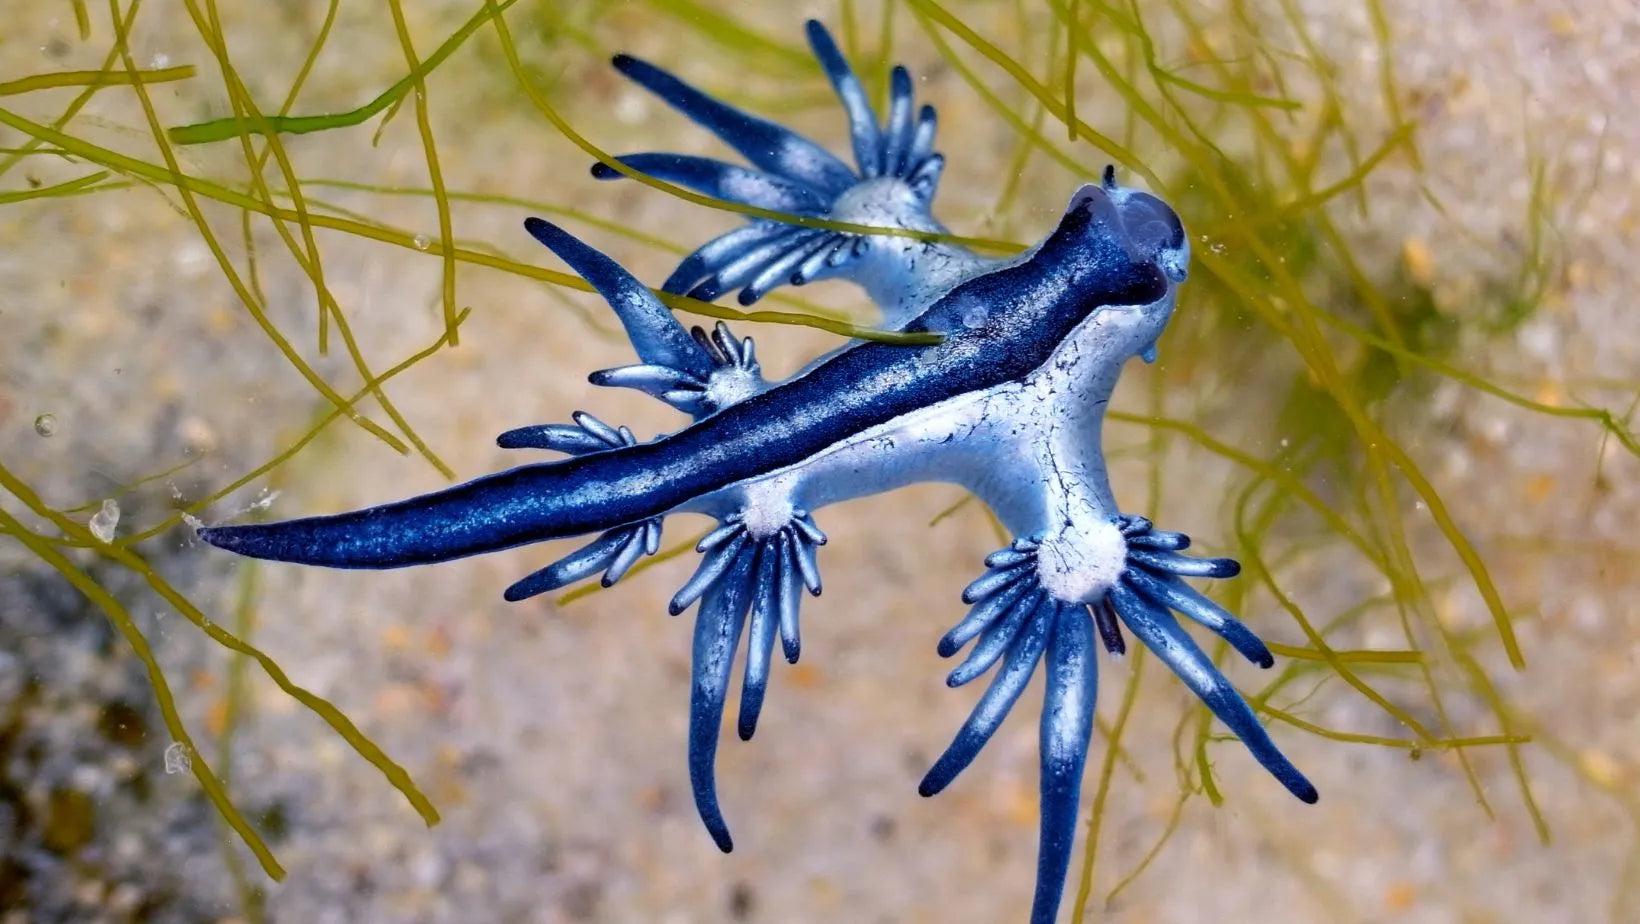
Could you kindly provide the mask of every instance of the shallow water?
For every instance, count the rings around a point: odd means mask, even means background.
[[[777,667],[757,739],[722,743],[718,783],[739,849],[718,854],[694,817],[683,763],[690,619],[663,615],[692,553],[579,599],[502,603],[501,588],[567,550],[530,548],[415,571],[342,573],[246,564],[195,542],[181,511],[209,523],[355,509],[512,465],[494,434],[585,408],[648,436],[680,425],[657,403],[584,381],[629,354],[599,299],[528,275],[563,268],[519,229],[523,216],[547,213],[654,282],[688,249],[737,219],[629,182],[601,184],[520,87],[493,29],[483,28],[426,79],[427,112],[456,241],[492,264],[458,263],[447,305],[439,219],[413,95],[393,117],[282,139],[307,210],[360,224],[313,230],[324,280],[361,358],[331,317],[320,354],[317,286],[270,221],[222,202],[222,191],[260,198],[237,140],[174,148],[201,213],[244,295],[237,292],[174,182],[131,88],[103,87],[65,128],[71,156],[23,155],[0,176],[0,457],[13,488],[0,502],[35,544],[0,535],[0,920],[992,921],[1024,919],[1036,848],[1036,692],[951,790],[928,801],[913,790],[976,694],[945,689],[934,645],[998,537],[956,487],[924,486],[824,511],[826,595],[807,604],[804,661]],[[1106,663],[1083,811],[1105,790],[1087,921],[1625,921],[1640,888],[1635,642],[1640,461],[1597,420],[1552,416],[1554,408],[1610,408],[1621,426],[1639,389],[1640,331],[1630,317],[1640,133],[1623,104],[1640,85],[1636,14],[1625,3],[1422,6],[1385,0],[1382,36],[1368,11],[1271,2],[1144,7],[1165,80],[1149,80],[1123,10],[1078,5],[1115,73],[1079,58],[1074,113],[1166,183],[1199,245],[1193,275],[1155,367],[1129,369],[1106,431],[1123,504],[1271,573],[1279,598],[1253,568],[1215,593],[1308,670],[1270,697],[1273,735],[1324,793],[1315,808],[1293,802],[1153,663],[1123,710],[1136,659]],[[800,14],[773,5],[525,3],[505,14],[534,87],[604,151],[724,152],[607,66],[611,51],[632,51],[843,151],[842,116],[801,46]],[[1082,137],[920,2],[805,6],[840,32],[875,86],[885,57],[913,67],[919,97],[938,105],[947,166],[935,212],[957,234],[1024,243],[1040,238],[1074,188],[1119,156]],[[376,96],[408,69],[388,8],[343,4],[293,113],[340,113]],[[182,2],[141,7],[128,44],[138,67],[196,69],[147,88],[161,127],[227,116],[223,74]],[[277,110],[324,21],[324,5],[219,4],[232,67],[261,108]],[[157,595],[143,567],[345,713],[411,776],[443,818],[434,828],[336,733]],[[68,4],[25,10],[0,39],[0,80],[102,67],[116,36],[105,9],[92,4],[84,37]],[[1051,101],[1064,99],[1063,37],[1052,7],[952,2],[941,7],[1021,63]],[[466,314],[458,338],[384,386],[403,424],[370,397],[359,405],[407,454],[345,419],[329,423],[278,467],[213,497],[314,430],[331,406],[290,358],[343,395],[443,336],[449,310]],[[1424,664],[1358,662],[1356,678],[1433,736],[1494,739],[1459,751],[1426,739],[1326,666],[1282,597],[1343,652],[1422,650]],[[64,571],[101,588],[152,646],[194,746],[175,741],[130,645]],[[771,373],[788,373],[842,340],[812,327],[743,324]],[[288,876],[274,884],[205,798],[196,771],[209,765]],[[1496,586],[1527,665],[1512,668],[1494,615],[1434,513],[1447,513]],[[406,29],[426,59],[479,5],[406,4]],[[832,282],[765,306],[872,323],[864,298]],[[0,95],[0,111],[49,126],[81,86]],[[1298,498],[1300,488],[1391,564],[1382,568]],[[1438,511],[1388,455],[1392,439],[1431,484]],[[280,163],[263,171],[274,200],[293,209]],[[1230,677],[1254,693],[1271,679],[1240,663]],[[17,196],[108,172],[68,195]],[[1080,847],[1061,919],[1075,920]],[[30,491],[84,534],[30,510]],[[30,136],[11,121],[0,148],[18,150]],[[1121,726],[1120,751],[1102,784],[1110,732]],[[1404,584],[1405,625],[1385,570]],[[666,546],[698,528],[677,517]],[[1541,843],[1528,793],[1553,839]]]

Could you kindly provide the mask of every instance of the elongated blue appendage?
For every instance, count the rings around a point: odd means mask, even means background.
[[[805,25],[811,48],[823,67],[847,114],[851,137],[860,174],[868,178],[882,174],[882,139],[876,115],[863,86],[825,27],[816,20],[809,20]]]
[[[664,291],[681,294],[686,293],[705,278],[756,248],[789,231],[789,226],[767,221],[755,221],[714,238],[683,259],[661,286]]]
[[[1209,578],[1226,578],[1233,577],[1240,573],[1240,564],[1231,559],[1215,558],[1206,559],[1176,554],[1169,551],[1135,548],[1128,551],[1128,560],[1151,571],[1173,574],[1181,576]]]
[[[653,152],[619,156],[616,160],[636,170],[667,182],[675,183],[704,194],[765,209],[802,214],[821,214],[828,207],[828,197],[803,184],[775,175],[699,156]],[[600,161],[591,167],[593,177],[606,180],[618,178],[622,174]]]
[[[615,311],[640,358],[647,363],[659,364],[688,371],[703,379],[712,371],[710,362],[687,331],[647,288],[616,262],[551,223],[532,217],[525,220],[525,229],[591,284]]]
[[[1010,649],[999,671],[950,745],[927,773],[919,785],[919,793],[926,797],[939,793],[964,769],[970,764],[991,738],[1023,691],[1044,651],[1059,605],[1035,596],[1036,605],[1028,612],[1023,630]]]
[[[766,389],[752,338],[737,338],[724,323],[718,322],[710,334],[698,326],[690,328],[690,335],[710,364],[712,374],[703,378],[687,371],[667,366],[644,363],[597,371],[588,376],[594,385],[631,388],[641,391],[699,419]]]
[[[798,540],[788,534],[783,533],[776,538],[781,557],[778,573],[779,577],[779,594],[777,600],[779,608],[779,623],[783,652],[788,662],[794,664],[799,660],[801,648],[800,625],[800,603],[803,586],[802,569],[798,563],[795,548]],[[810,592],[817,593],[820,585],[816,582]]]
[[[1298,798],[1311,804],[1319,799],[1316,789],[1279,751],[1249,706],[1171,615],[1170,610],[1178,611],[1224,638],[1247,659],[1266,669],[1275,661],[1267,646],[1242,622],[1203,595],[1181,582],[1180,577],[1229,577],[1239,573],[1240,565],[1231,559],[1200,559],[1177,553],[1191,544],[1184,534],[1158,530],[1143,516],[1121,515],[1114,520],[1128,546],[1125,569],[1102,603],[1100,629],[1108,647],[1121,641],[1116,617],[1143,640],[1246,745],[1258,761]]]
[[[516,602],[561,588],[601,571],[605,571],[604,585],[608,586],[617,581],[648,548],[654,546],[659,536],[659,519],[633,526],[607,531],[594,541],[547,567],[534,572],[504,590],[504,600]],[[653,529],[654,539],[649,538]]]
[[[1267,667],[1272,659],[1267,647],[1235,618],[1180,581],[1179,576],[1231,576],[1240,567],[1229,559],[1196,559],[1175,553],[1190,544],[1184,535],[1157,531],[1142,517],[1118,516],[1114,521],[1128,545],[1125,567],[1113,586],[1092,603],[1058,601],[1046,593],[1041,582],[1040,539],[1024,536],[986,558],[987,572],[967,586],[962,597],[974,607],[939,643],[939,655],[947,658],[977,638],[970,656],[947,679],[952,686],[970,682],[1001,660],[1000,669],[956,737],[922,780],[918,791],[927,797],[942,791],[972,761],[995,732],[1026,685],[1039,659],[1047,659],[1046,686],[1040,730],[1041,822],[1037,876],[1031,924],[1054,924],[1075,840],[1080,787],[1091,736],[1097,684],[1096,640],[1115,655],[1127,650],[1119,624],[1124,623],[1176,673],[1288,789],[1305,802],[1316,802],[1316,789],[1282,756],[1247,704],[1168,613],[1171,606],[1225,637],[1250,659]]]
[[[837,195],[858,180],[848,167],[818,144],[790,130],[758,117],[747,114],[704,93],[658,67],[628,55],[616,55],[611,63],[624,75],[645,88],[731,146],[749,161],[767,171],[806,183],[818,190]]]
[[[497,446],[508,449],[543,449],[577,456],[634,445],[638,442],[632,432],[626,426],[612,427],[588,412],[577,411],[572,414],[573,424],[546,424],[513,429],[497,436]]]
[[[917,123],[913,132],[911,147],[904,164],[908,170],[916,166],[933,153],[933,145],[938,126],[937,111],[933,106],[924,104],[919,111]]]
[[[1039,612],[1045,601],[1045,594],[1038,589],[1023,594],[1003,618],[981,634],[979,642],[964,661],[947,678],[947,685],[953,687],[964,685],[986,672],[1005,653],[1028,620],[1038,618]]]
[[[1246,658],[1261,667],[1268,668],[1274,665],[1274,658],[1266,645],[1244,624],[1211,600],[1178,581],[1161,578],[1132,567],[1120,579],[1154,605],[1182,613],[1224,638]]]
[[[890,107],[881,157],[882,161],[882,173],[892,176],[902,175],[906,168],[915,130],[913,107],[913,90],[909,71],[903,66],[896,65],[891,72]]]
[[[757,557],[753,548],[740,547],[723,575],[724,580],[712,584],[703,597],[694,632],[688,756],[689,774],[698,813],[718,847],[727,854],[734,846],[716,794],[715,753],[732,666],[751,596],[748,578]]]
[[[989,627],[1023,597],[1030,588],[1027,583],[1019,582],[1002,591],[974,604],[966,617],[939,641],[937,651],[941,657],[951,657],[971,640]]]
[[[827,540],[806,511],[795,509],[788,522],[773,532],[754,536],[737,512],[700,540],[697,547],[704,555],[700,565],[669,605],[675,615],[699,599],[694,648],[694,688],[690,726],[690,768],[698,812],[720,849],[731,850],[731,841],[718,804],[713,767],[731,667],[749,608],[750,627],[737,730],[743,741],[753,737],[766,693],[776,633],[786,636],[788,659],[796,661],[798,592],[805,586],[817,595],[821,587],[813,549]]]
[[[771,268],[786,263],[794,252],[806,254],[811,243],[826,236],[827,232],[804,229],[793,229],[784,233],[772,236],[716,269],[686,293],[691,297],[706,301],[714,300],[720,295],[745,285]],[[754,297],[743,292],[742,303],[749,303]]]
[[[880,125],[860,82],[823,26],[811,20],[807,25],[810,44],[847,110],[858,172],[809,140],[715,100],[660,69],[624,55],[613,62],[626,75],[719,136],[760,169],[751,170],[690,155],[651,153],[624,156],[619,160],[636,170],[727,200],[786,213],[919,229],[926,231],[943,230],[928,212],[945,162],[933,149],[938,119],[932,106],[914,107],[912,79],[906,68],[896,67],[891,74],[891,103],[886,123]],[[826,278],[849,276],[855,263],[870,250],[874,240],[853,233],[804,228],[801,233],[776,234],[777,222],[757,217],[747,227],[716,238],[685,258],[662,288],[708,301],[738,288],[740,302],[749,306],[782,284],[800,285]],[[917,249],[898,240],[890,249],[910,273],[916,273]],[[617,179],[623,174],[600,162],[591,171],[599,179]]]
[[[1127,544],[1126,565],[1120,580],[1155,607],[1180,612],[1224,638],[1246,658],[1263,668],[1270,668],[1275,660],[1266,645],[1243,623],[1211,600],[1182,582],[1180,577],[1230,578],[1240,573],[1240,563],[1228,558],[1198,558],[1177,553],[1191,544],[1184,534],[1155,530],[1149,520],[1141,516],[1120,515],[1115,521]],[[1120,632],[1112,624],[1107,634]]]
[[[751,339],[737,339],[721,321],[710,335],[698,326],[687,330],[654,295],[614,261],[555,226],[537,217],[525,220],[526,228],[588,281],[616,311],[640,359],[639,364],[594,372],[588,379],[595,385],[637,388],[699,419],[766,388]],[[568,446],[581,438],[545,426],[508,431],[499,441],[506,449],[557,440]],[[777,240],[800,231],[773,225],[768,240]],[[719,284],[721,268],[700,285],[696,290]]]
[[[506,449],[539,449],[563,452],[573,455],[602,450],[608,448],[595,436],[589,434],[581,427],[568,424],[544,424],[517,428],[504,432],[497,437],[497,446]]]
[[[1035,924],[1052,924],[1056,919],[1076,835],[1080,789],[1092,731],[1098,676],[1092,622],[1085,606],[1060,608],[1046,654],[1047,669],[1045,695],[1040,727],[1040,833],[1037,876],[1030,920]]]
[[[1247,747],[1257,761],[1300,800],[1311,804],[1318,800],[1318,790],[1281,753],[1246,702],[1206,655],[1168,612],[1119,582],[1109,591],[1113,605],[1125,625],[1172,670]]]
[[[653,555],[659,549],[662,521],[661,517],[653,517],[606,531],[595,540],[556,562],[525,577],[504,590],[504,600],[515,602],[560,588],[603,570],[603,586],[613,586],[643,555]],[[577,456],[637,445],[637,439],[626,426],[612,427],[589,413],[577,411],[572,415],[575,425],[551,424],[514,429],[501,434],[497,440],[499,447],[545,449]]]
[[[569,585],[603,570],[602,585],[608,587],[617,582],[645,555],[653,555],[658,551],[662,525],[661,518],[656,517],[603,533],[599,538],[562,559],[519,580],[504,591],[504,600],[516,602]]]
[[[750,740],[754,734],[766,693],[774,644],[779,622],[780,570],[782,553],[778,545],[766,544],[760,549],[753,601],[737,728],[741,740]]]

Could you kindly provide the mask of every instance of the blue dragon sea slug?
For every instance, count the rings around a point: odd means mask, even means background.
[[[1260,667],[1274,663],[1268,648],[1242,623],[1183,580],[1232,577],[1235,561],[1186,556],[1189,538],[1119,510],[1101,449],[1101,420],[1123,366],[1134,357],[1152,358],[1187,272],[1190,245],[1176,213],[1155,196],[1120,186],[1110,172],[1075,192],[1056,227],[1032,250],[1007,262],[991,262],[947,243],[903,235],[857,234],[757,219],[703,245],[683,260],[662,288],[708,300],[733,291],[748,304],[777,286],[843,278],[864,287],[893,329],[943,335],[935,346],[853,342],[780,383],[764,380],[753,343],[724,327],[686,329],[641,283],[612,260],[550,223],[531,217],[525,228],[588,281],[615,309],[639,361],[591,374],[593,384],[641,389],[694,418],[679,431],[647,441],[589,415],[501,434],[502,447],[557,451],[569,458],[526,465],[427,495],[351,513],[200,531],[215,546],[258,558],[340,568],[392,568],[433,563],[540,541],[591,535],[589,544],[506,588],[506,600],[522,600],[598,574],[607,587],[658,546],[664,518],[678,513],[706,514],[719,524],[699,542],[700,565],[669,604],[674,615],[696,605],[687,766],[699,815],[721,850],[733,846],[714,786],[714,760],[734,659],[744,635],[747,647],[737,726],[742,739],[755,732],[777,638],[787,661],[798,660],[800,597],[822,590],[816,550],[827,542],[814,513],[835,503],[927,480],[959,484],[986,503],[1016,539],[985,559],[985,571],[960,593],[971,609],[937,644],[941,656],[970,651],[947,679],[953,687],[993,674],[970,716],[918,787],[925,797],[940,792],[977,756],[1043,662],[1046,691],[1040,726],[1041,829],[1032,922],[1055,920],[1072,849],[1097,687],[1097,648],[1124,653],[1124,627],[1169,667],[1297,798],[1314,803],[1317,790],[1279,751],[1250,708],[1173,615],[1202,624]],[[910,76],[893,70],[890,112],[883,123],[825,29],[811,21],[808,38],[848,112],[854,168],[803,136],[719,102],[653,65],[621,55],[614,66],[737,150],[752,167],[675,154],[643,153],[620,158],[637,170],[726,199],[831,221],[940,232],[929,210],[944,160],[933,151],[936,117],[926,105],[914,116]],[[596,177],[621,175],[600,163]]]

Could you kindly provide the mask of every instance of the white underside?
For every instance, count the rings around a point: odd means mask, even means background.
[[[1113,307],[1095,312],[1040,369],[1024,380],[960,395],[905,415],[834,444],[799,463],[731,485],[677,508],[721,517],[739,510],[753,533],[772,533],[786,523],[795,507],[809,510],[923,481],[958,483],[982,499],[1014,535],[1040,537],[1039,566],[1044,587],[1058,600],[1088,602],[1098,599],[1122,571],[1126,543],[1111,521],[1117,512],[1105,469],[1100,439],[1103,411],[1126,356],[1111,351],[1121,339],[1106,329],[1133,308]]]

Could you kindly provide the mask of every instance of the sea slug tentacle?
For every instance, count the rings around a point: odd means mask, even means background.
[[[766,694],[771,658],[777,634],[782,638],[786,660],[795,664],[800,652],[798,609],[803,588],[816,596],[822,591],[815,551],[827,539],[806,510],[787,506],[772,511],[785,501],[772,495],[723,517],[722,524],[700,540],[696,549],[704,554],[696,571],[674,596],[668,608],[674,616],[699,601],[694,652],[689,767],[698,812],[717,845],[727,853],[733,846],[717,797],[714,770],[718,726],[722,716],[729,672],[749,612],[750,623],[737,729],[740,739],[752,739]]]
[[[719,321],[709,334],[697,325],[688,332],[709,361],[712,371],[705,376],[699,376],[685,369],[649,363],[644,363],[597,371],[588,376],[594,385],[637,389],[699,419],[762,391],[767,387],[757,358],[753,338],[737,338],[725,323]]]
[[[1046,690],[1039,734],[1040,768],[1040,828],[1037,887],[1030,920],[1050,924],[1054,920],[1073,844],[1082,773],[1090,740],[1097,685],[1097,667],[1092,646],[1091,616],[1085,603],[1059,600],[1043,588],[1037,575],[1036,542],[1024,539],[987,559],[991,570],[965,590],[962,598],[987,615],[976,620],[974,612],[958,627],[966,634],[978,631],[978,641],[967,660],[948,676],[948,686],[963,685],[991,668],[1001,658],[1001,667],[952,742],[919,783],[919,793],[927,798],[941,792],[971,763],[1000,726],[1027,685],[1039,661],[1047,660]],[[954,631],[941,641],[940,653],[945,656],[955,652]],[[993,600],[1012,601],[982,611]]]
[[[606,531],[591,543],[516,582],[503,592],[507,601],[518,601],[557,589],[601,571],[603,587],[613,586],[642,556],[655,554],[659,548],[662,525],[661,517],[650,517],[635,523]],[[549,424],[519,428],[502,433],[497,439],[499,447],[544,449],[576,456],[637,445],[636,436],[625,426],[614,428],[589,413],[577,411],[572,416],[575,424]]]
[[[847,116],[856,165],[852,169],[811,140],[722,103],[656,66],[624,55],[614,58],[615,68],[718,136],[760,169],[753,170],[697,156],[665,153],[638,153],[616,158],[628,167],[687,188],[748,206],[852,224],[944,235],[946,230],[929,212],[944,166],[944,157],[933,150],[938,120],[932,105],[914,112],[912,76],[902,65],[891,70],[889,116],[881,123],[860,82],[826,29],[815,20],[806,24],[810,45],[838,96]],[[738,289],[741,304],[751,304],[782,284],[802,285],[828,278],[845,278],[864,286],[892,324],[911,318],[917,308],[961,280],[996,265],[952,243],[787,224],[761,217],[706,243],[683,260],[663,285],[664,290],[709,300]],[[611,180],[624,176],[605,163],[592,165],[593,176]]]
[[[698,327],[686,330],[676,317],[638,280],[612,260],[543,219],[526,219],[526,230],[578,272],[606,299],[621,321],[641,363],[594,372],[588,378],[595,385],[639,389],[699,419],[765,389],[752,338],[739,339],[720,321],[709,335]]]
[[[1202,559],[1153,550],[1157,543],[1179,547],[1189,543],[1180,533],[1158,533],[1144,517],[1117,515],[1109,520],[1125,549],[1116,579],[1066,600],[1043,583],[1043,570],[1058,567],[1045,553],[1061,559],[1067,552],[1052,545],[1068,541],[1086,545],[1077,551],[1084,566],[1094,550],[1090,531],[1056,538],[1022,537],[986,558],[987,572],[963,590],[962,600],[973,605],[968,615],[939,641],[938,654],[948,658],[977,638],[969,657],[946,678],[952,688],[972,681],[1001,661],[1001,668],[950,746],[928,771],[918,789],[924,797],[939,793],[974,760],[1008,714],[1044,654],[1048,664],[1040,740],[1042,764],[1040,861],[1032,922],[1053,922],[1074,836],[1080,779],[1087,752],[1096,685],[1093,640],[1097,623],[1113,614],[1162,659],[1247,746],[1254,757],[1295,795],[1307,802],[1316,802],[1317,791],[1278,750],[1245,701],[1167,612],[1170,608],[1186,614],[1223,637],[1258,666],[1270,667],[1274,660],[1265,645],[1238,620],[1170,575],[1229,577],[1240,571],[1231,559]],[[1098,630],[1108,651],[1126,650],[1113,620]]]

